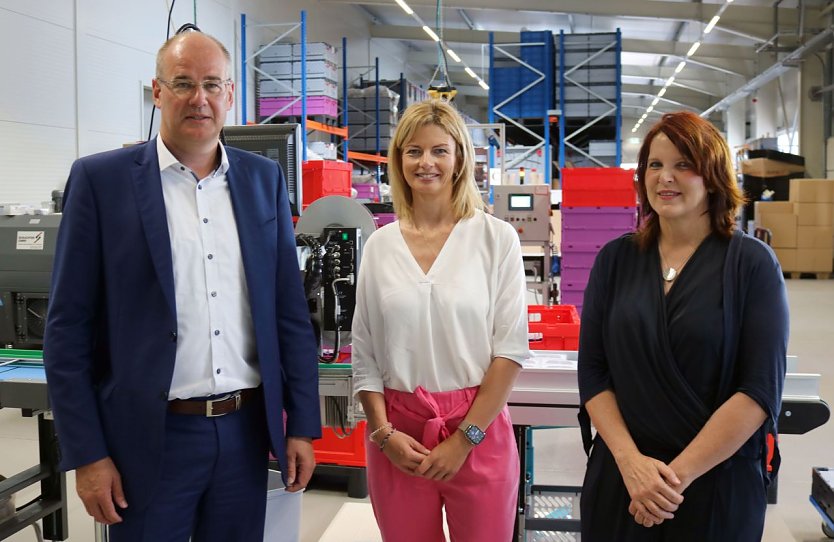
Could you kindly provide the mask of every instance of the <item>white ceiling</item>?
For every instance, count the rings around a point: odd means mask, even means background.
[[[620,28],[622,34],[623,114],[627,117],[638,116],[651,101],[724,2],[676,0],[447,0],[438,4],[429,0],[405,0],[429,26],[436,28],[436,12],[441,11],[444,41],[452,48],[479,74],[487,67],[489,31],[494,33],[496,43],[518,42],[520,30],[585,33],[613,32]],[[661,104],[673,108],[688,107],[702,112],[765,70],[786,54],[831,25],[832,0],[735,0],[726,8],[719,22],[667,92]],[[325,3],[352,4],[371,21],[371,37],[375,40],[397,40],[408,45],[408,71],[430,78],[438,62],[437,46],[393,0],[321,0]],[[450,78],[461,93],[466,107],[485,110],[488,94],[450,60]],[[778,34],[778,52],[774,38]]]

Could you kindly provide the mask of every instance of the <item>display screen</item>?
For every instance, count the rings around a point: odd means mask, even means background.
[[[521,210],[533,210],[533,195],[529,194],[510,194],[509,199],[508,210],[518,211]]]

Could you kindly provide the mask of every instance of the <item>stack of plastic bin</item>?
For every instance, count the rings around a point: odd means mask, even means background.
[[[556,305],[552,306],[536,305],[528,305],[528,338],[530,350],[578,350],[580,320],[576,308],[569,305]]]
[[[617,168],[567,168],[562,170],[562,204],[561,285],[561,304],[575,305],[581,315],[584,292],[597,253],[607,242],[635,229],[637,217],[636,206],[636,193],[633,179],[634,171]]]

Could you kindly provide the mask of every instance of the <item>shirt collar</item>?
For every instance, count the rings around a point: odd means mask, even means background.
[[[164,143],[161,135],[158,135],[156,139],[157,152],[160,172],[164,171],[170,167],[176,165],[180,165],[187,167],[180,163],[174,155],[170,151]],[[224,145],[218,141],[218,143],[221,153],[221,165],[215,170],[214,174],[226,174],[229,168],[229,160]]]

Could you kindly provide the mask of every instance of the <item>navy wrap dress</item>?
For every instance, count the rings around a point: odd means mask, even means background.
[[[668,292],[664,293],[657,247],[642,251],[629,234],[606,244],[596,259],[585,294],[579,344],[579,385],[582,404],[604,390],[612,389],[632,438],[641,452],[669,464],[695,437],[714,412],[736,392],[743,392],[757,402],[769,418],[734,455],[694,481],[684,492],[685,499],[673,518],[649,529],[637,524],[627,510],[630,498],[612,455],[598,434],[593,441],[581,497],[582,538],[584,542],[642,541],[760,541],[766,506],[766,434],[775,434],[784,380],[788,331],[788,310],[782,271],[771,249],[756,239],[737,231],[729,240],[713,233],[702,242]],[[579,416],[586,436],[591,434],[585,409]]]

